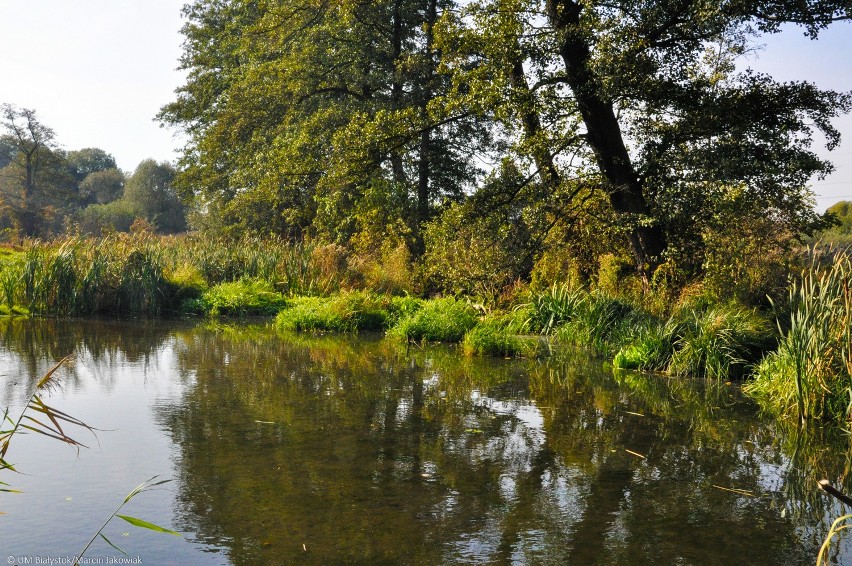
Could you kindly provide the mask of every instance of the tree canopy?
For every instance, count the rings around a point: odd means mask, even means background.
[[[826,91],[806,82],[781,83],[764,74],[737,70],[737,62],[764,34],[780,32],[783,24],[794,24],[813,37],[833,22],[850,18],[850,4],[842,0],[735,0],[723,2],[696,0],[577,2],[570,0],[412,0],[348,1],[277,0],[261,4],[244,0],[196,0],[185,7],[183,68],[189,75],[176,100],[163,108],[159,119],[190,134],[175,184],[223,229],[264,232],[297,238],[311,235],[355,246],[391,236],[406,241],[416,255],[424,252],[423,227],[452,202],[472,201],[466,208],[473,217],[498,212],[505,219],[523,220],[535,250],[548,240],[568,246],[576,227],[593,221],[629,249],[638,272],[648,277],[661,262],[672,260],[689,269],[700,269],[704,235],[718,226],[734,198],[745,215],[769,217],[793,233],[806,233],[819,225],[806,183],[833,170],[812,148],[817,132],[834,148],[840,139],[830,120],[852,107],[849,94]],[[486,182],[486,175],[507,167],[517,172],[512,183]]]

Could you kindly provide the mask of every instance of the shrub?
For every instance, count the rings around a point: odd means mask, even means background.
[[[465,333],[477,323],[477,312],[470,304],[464,301],[459,301],[452,297],[426,301],[423,306],[412,314],[403,318],[389,331],[389,335],[411,340],[422,340],[444,342],[457,342],[461,341]]]

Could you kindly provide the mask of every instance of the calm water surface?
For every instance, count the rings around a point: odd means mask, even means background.
[[[740,396],[735,386],[706,387],[687,381],[613,371],[576,353],[565,352],[543,361],[467,359],[451,348],[405,349],[377,338],[303,337],[276,334],[265,326],[150,322],[0,321],[0,403],[17,416],[38,377],[57,360],[73,350],[77,362],[63,374],[63,386],[50,397],[52,404],[100,429],[96,437],[81,431],[77,438],[90,447],[78,453],[62,444],[32,435],[14,438],[8,456],[22,474],[3,473],[0,479],[25,493],[0,495],[0,559],[75,555],[132,488],[151,476],[174,480],[135,499],[121,512],[181,531],[183,538],[147,532],[115,519],[104,531],[110,540],[144,564],[400,563],[405,564],[812,564],[832,518],[849,511],[817,492],[814,482],[825,476],[851,493],[849,441],[845,435],[758,420],[754,407]],[[100,539],[88,552],[89,558],[122,556]],[[836,563],[852,561],[852,548],[844,539],[832,555]]]

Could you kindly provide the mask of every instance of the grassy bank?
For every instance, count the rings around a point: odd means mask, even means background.
[[[726,303],[700,291],[671,296],[619,292],[619,284],[578,285],[558,284],[534,290],[516,284],[509,295],[485,304],[465,298],[420,299],[399,281],[411,281],[410,273],[395,276],[392,270],[346,257],[342,249],[334,246],[290,245],[280,241],[252,239],[229,243],[189,237],[157,237],[141,234],[92,239],[73,238],[53,243],[33,243],[0,251],[0,314],[68,316],[114,315],[274,316],[277,329],[301,332],[381,332],[404,342],[459,342],[465,354],[509,357],[535,354],[537,341],[522,336],[545,336],[549,341],[592,351],[618,368],[721,379],[752,378],[744,388],[769,411],[776,415],[847,420],[852,402],[852,294],[849,290],[852,267],[847,253],[825,253],[792,285],[787,299],[774,315],[737,303]]]

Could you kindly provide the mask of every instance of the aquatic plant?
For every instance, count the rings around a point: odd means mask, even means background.
[[[738,306],[719,305],[706,309],[686,309],[677,315],[681,323],[673,322],[676,337],[668,371],[676,375],[690,375],[721,379],[743,376],[760,356],[772,343],[771,331],[765,319],[754,310]]]
[[[479,323],[465,334],[462,343],[463,352],[467,355],[478,355],[508,357],[515,357],[523,354],[523,343],[512,327],[511,320],[488,319]]]
[[[237,281],[221,283],[203,292],[200,298],[186,300],[182,308],[186,311],[211,316],[239,316],[272,315],[277,313],[286,306],[287,302],[283,295],[275,290],[270,281],[243,279]]]
[[[412,314],[403,318],[387,332],[389,336],[418,341],[422,340],[440,342],[457,342],[461,341],[465,333],[476,325],[478,318],[477,312],[470,303],[450,297],[425,301],[421,308]]]
[[[0,430],[0,470],[16,471],[14,467],[6,458],[12,439],[17,435],[27,432],[39,434],[62,442],[78,449],[85,446],[65,432],[64,425],[85,429],[93,433],[95,429],[82,421],[45,403],[44,397],[59,386],[59,369],[71,363],[73,357],[69,355],[61,359],[36,382],[34,390],[17,419],[10,418],[8,406],[3,412],[2,426],[11,425],[11,428]],[[179,533],[140,519],[118,513],[130,500],[141,493],[171,480],[154,481],[156,476],[144,482],[132,490],[118,507],[106,520],[82,550],[75,556],[73,564],[78,565],[93,542],[100,537],[112,547],[124,553],[103,534],[103,530],[113,518],[118,517],[135,526],[153,531],[181,536]],[[15,490],[10,488],[8,483],[0,481],[0,492],[19,493]]]
[[[321,297],[299,297],[292,300],[292,306],[280,312],[277,317],[275,324],[280,329],[296,331],[326,331],[337,332],[378,331],[385,330],[391,317],[391,311],[396,311],[390,296],[375,295],[360,290],[342,293],[325,298]],[[406,308],[406,304],[398,302],[399,308]]]
[[[606,355],[618,350],[622,345],[635,335],[649,316],[625,301],[605,295],[598,291],[587,295],[576,307],[571,317],[557,328],[555,333],[559,341],[576,346],[589,348],[600,355]]]
[[[532,331],[549,334],[559,325],[570,320],[587,299],[588,293],[580,289],[574,289],[567,284],[555,284],[546,290],[532,295],[530,302],[519,307],[529,312],[528,325]]]
[[[745,386],[745,391],[759,402],[764,409],[771,413],[784,416],[794,415],[801,421],[812,418],[824,418],[845,422],[852,413],[852,263],[847,252],[835,253],[829,266],[820,265],[816,254],[809,269],[804,272],[800,281],[792,285],[789,292],[789,329],[785,332],[777,350],[767,355],[757,367],[755,380]]]

